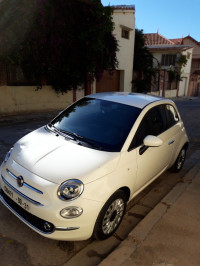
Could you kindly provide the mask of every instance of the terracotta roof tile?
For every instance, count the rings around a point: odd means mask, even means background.
[[[152,33],[148,34],[144,34],[146,41],[146,45],[173,45],[174,43],[168,39],[158,33]]]
[[[179,44],[177,45],[182,44],[183,44],[183,38],[179,38],[175,39],[170,39],[170,41],[171,41],[175,44]]]
[[[199,42],[190,36],[189,35],[187,36],[182,38],[176,39],[170,39],[170,41],[174,42],[176,44],[184,44],[184,40],[186,39],[190,39],[194,42],[199,45],[200,43],[200,42]]]

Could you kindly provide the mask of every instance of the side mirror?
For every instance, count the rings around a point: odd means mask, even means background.
[[[151,135],[149,135],[145,137],[143,141],[144,145],[148,147],[157,147],[162,145],[163,143],[163,141],[159,138],[155,136]]]

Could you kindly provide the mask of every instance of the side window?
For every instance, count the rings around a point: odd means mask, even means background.
[[[159,107],[153,107],[145,116],[145,121],[147,129],[147,135],[152,135],[156,136],[160,134],[164,131],[164,123],[161,112]]]
[[[148,111],[142,120],[136,132],[132,142],[129,148],[129,150],[131,150],[141,145],[142,145],[144,138],[148,135],[152,135],[156,136],[162,133],[166,128],[165,113],[164,106],[162,105],[154,107]]]
[[[166,105],[166,109],[167,121],[167,128],[169,128],[176,124],[179,120],[179,119],[178,115],[176,111],[172,105]]]

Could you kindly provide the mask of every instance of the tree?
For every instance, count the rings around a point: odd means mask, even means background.
[[[26,76],[34,75],[39,83],[43,77],[47,83],[52,85],[57,92],[64,92],[81,84],[86,82],[88,75],[92,78],[97,77],[105,70],[114,70],[117,66],[116,52],[118,48],[117,42],[115,38],[112,34],[113,29],[112,14],[112,9],[109,7],[104,7],[99,0],[36,0],[36,14],[34,22],[26,35],[17,52],[17,56],[13,57],[16,63],[20,64]]]
[[[0,3],[0,30],[1,34],[0,35],[0,63],[11,63],[16,61],[17,49],[19,49],[19,44],[23,41],[28,30],[32,24],[34,19],[35,13],[35,0],[28,1],[26,0],[2,0]]]
[[[140,92],[146,92],[150,90],[151,83],[153,75],[154,77],[155,75],[155,70],[153,66],[153,59],[154,59],[152,54],[145,45],[145,38],[143,32],[143,30],[136,29],[135,32],[135,38],[134,59],[134,64],[133,69],[134,77],[132,82],[133,84],[133,90]]]

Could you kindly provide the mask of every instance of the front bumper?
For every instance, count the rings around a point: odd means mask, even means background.
[[[0,171],[1,175],[0,180],[0,201],[22,221],[35,231],[40,234],[46,237],[59,240],[66,240],[70,241],[79,240],[84,240],[90,238],[92,235],[95,222],[102,207],[103,203],[83,198],[83,194],[78,198],[76,200],[67,202],[65,201],[61,201],[57,196],[57,190],[59,185],[48,181],[32,173],[25,169],[10,158],[6,164],[2,165]],[[83,210],[82,215],[76,218],[70,219],[65,219],[60,215],[60,211],[64,208],[69,206],[80,206]],[[15,179],[13,176],[18,177],[19,176],[23,176],[25,182],[28,186],[19,187]],[[40,194],[36,191],[42,192]],[[13,175],[12,177],[10,173],[14,174]]]

